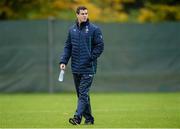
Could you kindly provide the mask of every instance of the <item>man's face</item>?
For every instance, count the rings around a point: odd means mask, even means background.
[[[88,11],[86,10],[80,10],[79,14],[77,14],[78,21],[81,23],[84,22],[86,22],[88,18]]]

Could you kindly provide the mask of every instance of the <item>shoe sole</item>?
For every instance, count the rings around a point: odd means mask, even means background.
[[[70,117],[69,122],[70,124],[74,125],[78,125],[78,123],[77,123],[71,118]]]

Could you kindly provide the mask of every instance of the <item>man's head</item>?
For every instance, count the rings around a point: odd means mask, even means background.
[[[84,6],[79,6],[76,10],[76,15],[79,23],[86,22],[88,18],[88,11],[86,7]]]

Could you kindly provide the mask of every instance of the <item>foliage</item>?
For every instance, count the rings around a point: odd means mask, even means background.
[[[151,22],[174,21],[180,21],[180,2],[177,0],[157,0],[159,1],[153,0],[143,0],[145,1],[139,0],[97,0],[0,0],[0,20],[23,19],[46,19],[49,17],[53,17],[57,19],[64,19],[71,20],[75,19],[75,13],[74,11],[78,5],[84,5],[88,8],[89,16],[92,21],[109,22]]]
[[[179,21],[180,19],[180,6],[176,6],[161,4],[154,5],[150,4],[148,4],[147,3],[146,8],[142,8],[140,11],[140,16],[139,14],[138,20],[141,22],[158,22],[167,21],[165,20],[170,21]]]

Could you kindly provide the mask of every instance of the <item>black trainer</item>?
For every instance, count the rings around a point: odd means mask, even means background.
[[[87,125],[93,125],[94,123],[94,121],[87,121],[85,120],[84,124]]]
[[[75,118],[69,118],[69,123],[73,124],[71,125],[77,125],[81,123],[79,122],[78,118],[74,117]]]

